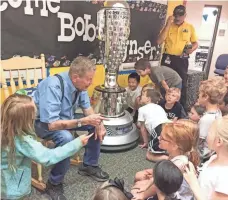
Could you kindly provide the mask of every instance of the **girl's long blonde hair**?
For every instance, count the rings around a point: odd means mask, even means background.
[[[169,123],[164,126],[164,129],[168,130],[170,130],[165,132],[168,139],[172,141],[177,145],[179,150],[182,154],[187,156],[189,159],[194,165],[196,168],[200,163],[200,159],[199,154],[197,148],[198,150],[199,131],[197,123],[194,122],[190,120],[185,119],[181,119],[176,122],[172,123]]]
[[[8,153],[8,161],[9,167],[13,167],[15,164],[15,136],[17,136],[21,137],[21,136],[29,134],[35,136],[34,126],[34,122],[36,115],[36,107],[31,97],[24,95],[16,94],[12,94],[14,95],[9,96],[3,103],[1,107],[1,148],[3,149],[7,149]]]
[[[228,115],[223,116],[222,118],[218,119],[213,122],[211,127],[211,131],[215,132],[215,135],[219,137],[223,142],[224,144],[227,148],[228,151]]]

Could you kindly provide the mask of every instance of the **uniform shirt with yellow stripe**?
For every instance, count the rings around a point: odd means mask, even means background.
[[[194,27],[190,24],[186,22],[183,23],[183,24],[179,26],[173,23],[172,23],[168,32],[166,36],[164,49],[165,53],[172,55],[177,55],[177,56],[181,55],[186,44],[192,43],[197,41],[197,38]]]

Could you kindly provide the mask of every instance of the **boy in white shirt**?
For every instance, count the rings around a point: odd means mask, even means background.
[[[196,200],[227,200],[228,198],[228,139],[228,114],[222,118],[215,120],[210,127],[207,138],[208,147],[217,153],[211,157],[203,166],[200,173],[199,178],[199,184],[195,173],[194,166],[189,162],[189,169],[186,167],[184,175],[186,181],[187,181],[193,192]]]
[[[154,89],[148,89],[143,93],[141,97],[141,102],[144,106],[140,107],[139,110],[138,121],[140,124],[140,132],[142,136],[143,140],[143,144],[139,147],[144,148],[148,146],[148,149],[146,157],[149,160],[153,161],[157,161],[164,158],[164,157],[167,158],[166,154],[165,156],[165,151],[159,148],[159,143],[158,138],[160,135],[162,128],[162,124],[165,123],[170,122],[168,119],[166,114],[163,108],[157,104],[160,99],[160,94]],[[150,140],[148,140],[148,132],[149,134]]]
[[[127,102],[128,106],[127,111],[132,114],[135,123],[137,121],[138,113],[136,104],[136,100],[141,94],[142,87],[140,86],[139,85],[140,81],[140,77],[135,71],[128,76],[128,87],[125,88],[127,93]]]

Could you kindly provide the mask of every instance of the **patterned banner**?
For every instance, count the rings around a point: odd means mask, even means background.
[[[97,64],[101,63],[99,52],[99,41],[96,36],[97,28],[97,12],[103,7],[104,1],[71,1],[49,0],[35,1],[30,0],[22,1],[23,0],[12,1],[8,0],[0,3],[0,8],[2,20],[2,46],[1,59],[6,59],[15,56],[25,56],[37,57],[43,52],[46,57],[46,67],[69,66],[72,60],[79,55],[89,56],[95,60]],[[160,59],[161,51],[160,47],[156,44],[157,37],[165,21],[167,9],[166,1],[128,1],[131,11],[131,33],[125,50],[124,63],[130,63],[135,61],[142,57],[146,57],[153,61],[157,61]]]

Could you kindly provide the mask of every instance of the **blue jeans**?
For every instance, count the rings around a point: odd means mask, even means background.
[[[74,138],[70,132],[69,130],[65,130],[49,131],[48,128],[48,124],[44,123],[41,122],[37,120],[35,123],[35,127],[36,133],[40,138],[44,139],[51,140],[55,143],[56,147],[61,146],[73,140]],[[98,162],[100,153],[100,143],[99,139],[95,140],[93,135],[89,140],[87,145],[85,147],[85,151],[83,159],[83,163],[87,165],[94,166],[98,166]],[[52,184],[56,185],[62,182],[66,173],[68,170],[70,166],[70,158],[66,158],[66,159],[56,164],[52,169],[50,173],[49,180]],[[85,125],[87,126],[81,126],[83,127],[73,129],[73,130],[84,131],[89,131],[87,132],[92,133],[95,131],[95,127],[90,125]],[[79,118],[80,114],[75,117]]]

